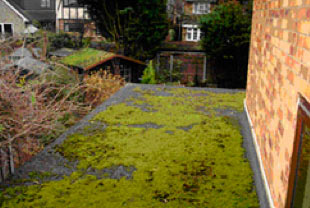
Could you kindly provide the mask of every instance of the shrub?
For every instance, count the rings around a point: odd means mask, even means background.
[[[84,86],[83,86],[85,94],[85,102],[93,107],[94,107],[101,103],[108,98],[113,94],[119,90],[125,83],[124,79],[122,77],[114,75],[111,74],[106,71],[101,71],[94,73],[85,77],[84,80]]]
[[[144,84],[156,84],[156,75],[155,70],[153,66],[153,61],[150,61],[150,62],[147,67],[144,71],[143,74],[141,83],[142,82]]]
[[[181,69],[182,61],[179,60],[174,63],[174,67],[171,72],[170,69],[165,69],[160,71],[156,76],[159,83],[180,83],[183,75],[181,71]]]
[[[238,2],[228,2],[219,5],[209,14],[206,15],[201,18],[202,31],[204,32],[204,36],[202,39],[202,45],[208,57],[216,66],[216,75],[217,85],[220,87],[229,87],[238,88],[246,86],[247,72],[248,59],[251,25],[251,12],[247,12]]]

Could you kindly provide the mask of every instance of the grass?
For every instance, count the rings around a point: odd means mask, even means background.
[[[115,55],[115,54],[108,52],[97,50],[89,48],[85,48],[71,55],[64,58],[61,62],[66,65],[79,67],[84,69],[103,60],[107,59]]]
[[[104,130],[92,130],[91,126],[85,127],[84,131],[72,135],[56,150],[70,160],[79,160],[77,171],[62,180],[24,187],[7,188],[0,196],[3,202],[2,207],[134,207],[163,207],[168,208],[211,207],[235,207],[240,208],[259,207],[249,163],[244,157],[244,150],[242,146],[242,138],[238,124],[235,119],[218,115],[217,109],[229,109],[241,112],[244,93],[224,94],[217,94],[204,91],[192,91],[185,89],[171,89],[166,91],[170,96],[157,96],[154,92],[137,88],[136,92],[141,94],[141,97],[128,99],[127,104],[123,103],[113,105],[93,118],[92,123],[104,123],[109,126]],[[131,180],[124,179],[116,180],[86,174],[89,168],[100,170],[119,165],[129,167],[134,166],[136,169]],[[154,128],[143,128],[142,124],[152,124]]]

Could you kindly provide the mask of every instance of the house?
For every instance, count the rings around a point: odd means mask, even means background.
[[[3,37],[17,36],[23,34],[24,34],[26,28],[30,25],[31,21],[30,16],[25,13],[20,9],[17,7],[15,3],[8,0],[0,0],[0,39]]]
[[[26,14],[33,23],[39,23],[39,26],[43,28],[44,29],[51,31],[55,31],[56,14],[55,11],[55,0],[9,0],[14,6],[16,8],[23,13]]]
[[[199,19],[202,15],[210,13],[215,4],[215,0],[169,0],[168,3],[167,10],[169,15],[168,15],[175,26],[176,36],[176,41],[187,41],[196,42],[200,41],[202,36],[202,32],[199,27]]]
[[[89,48],[85,48],[62,59],[62,63],[78,71],[82,75],[91,73],[97,71],[101,70],[105,70],[115,75],[119,75],[125,79],[128,82],[138,83],[143,74],[143,70],[144,70],[146,66],[143,62],[121,55],[110,52],[102,51]]]
[[[266,1],[254,0],[254,6],[252,31],[248,75],[247,92],[245,106],[251,126],[258,159],[270,207],[283,208],[297,208],[309,207],[310,203],[310,51],[309,6],[308,1]]]
[[[91,21],[91,20],[89,15],[85,6],[79,4],[77,0],[56,0],[56,31],[58,32],[62,31],[65,32],[74,33],[78,33],[83,34],[84,37],[91,37],[95,38],[99,36],[100,36],[100,34],[96,28],[95,22]]]

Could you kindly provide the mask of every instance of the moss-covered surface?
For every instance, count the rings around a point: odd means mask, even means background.
[[[245,93],[219,94],[202,91],[193,91],[186,89],[174,89],[166,90],[161,97],[159,92],[142,90],[137,87],[136,92],[142,95],[137,98],[129,98],[127,102],[113,105],[93,118],[95,124],[107,124],[106,130],[98,129],[93,131],[90,125],[82,131],[68,137],[62,145],[57,147],[57,151],[70,160],[79,160],[77,171],[62,180],[24,187],[9,188],[0,194],[0,198],[3,202],[2,207],[119,207],[185,207],[236,207],[240,208],[259,207],[249,163],[244,157],[244,150],[242,146],[242,138],[238,124],[233,118],[218,115],[218,109],[242,110],[242,103]],[[131,180],[124,177],[118,180],[86,174],[89,169],[100,170],[114,166],[135,167]]]
[[[85,48],[81,50],[69,56],[68,56],[61,60],[62,63],[70,66],[74,66],[82,68],[86,68],[101,61],[108,59],[114,56],[115,56],[115,54],[109,52],[97,50],[89,48]]]

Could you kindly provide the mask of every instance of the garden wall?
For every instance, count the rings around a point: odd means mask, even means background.
[[[291,163],[296,127],[298,103],[301,97],[310,102],[310,96],[310,0],[254,0],[254,4],[248,78],[246,104],[249,116],[252,122],[254,132],[256,137],[258,153],[261,159],[266,178],[266,186],[270,191],[271,206],[281,208],[286,206],[289,176],[291,171]]]

